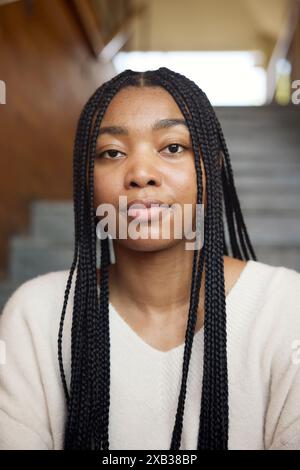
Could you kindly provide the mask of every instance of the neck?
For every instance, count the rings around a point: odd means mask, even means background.
[[[165,312],[175,312],[189,305],[192,276],[192,270],[194,251],[185,249],[184,243],[180,243],[167,249],[156,251],[137,251],[131,250],[114,241],[114,248],[116,259],[116,264],[110,265],[109,278],[110,276],[110,296],[113,302],[114,297],[120,299],[123,303],[143,311],[146,314],[153,314]],[[205,274],[203,271],[201,286],[200,298],[204,298],[204,284]]]

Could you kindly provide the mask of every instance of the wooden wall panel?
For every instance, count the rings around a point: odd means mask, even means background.
[[[35,199],[63,199],[72,197],[72,153],[75,130],[80,111],[86,100],[100,84],[115,73],[111,64],[103,65],[92,54],[70,0],[41,0],[29,1],[21,0],[0,7],[0,79],[6,82],[6,104],[0,105],[0,273],[3,278],[8,258],[8,239],[12,233],[26,233],[29,203]]]

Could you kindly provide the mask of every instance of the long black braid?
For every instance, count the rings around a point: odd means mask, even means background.
[[[195,249],[191,277],[190,303],[185,340],[181,386],[170,447],[171,451],[180,449],[189,366],[196,323],[202,275],[205,266],[205,301],[203,378],[197,449],[228,449],[228,390],[226,334],[226,306],[223,255],[228,253],[223,216],[224,208],[232,256],[241,259],[256,259],[243,218],[236,190],[227,147],[219,121],[206,95],[195,83],[184,76],[163,67],[155,71],[137,72],[126,70],[98,88],[83,108],[78,123],[74,148],[74,162],[73,169],[74,191],[75,245],[74,256],[67,283],[58,335],[58,359],[67,406],[67,417],[65,430],[64,449],[109,449],[110,362],[109,307],[109,268],[110,261],[108,238],[100,240],[101,266],[100,287],[97,283],[96,221],[94,206],[94,162],[99,128],[108,105],[119,90],[128,86],[161,86],[172,95],[186,120],[192,140],[197,178],[197,203],[202,204],[202,182],[201,157],[205,168],[207,195],[204,223],[204,243],[200,251]],[[76,272],[71,338],[71,375],[69,391],[64,371],[62,353],[63,325],[73,276]]]

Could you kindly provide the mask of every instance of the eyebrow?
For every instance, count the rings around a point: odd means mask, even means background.
[[[156,121],[154,123],[152,127],[152,130],[157,130],[169,128],[174,126],[183,125],[188,129],[188,128],[187,124],[185,120],[180,118],[176,118],[170,119],[172,118],[168,119],[164,119]],[[103,134],[118,135],[129,135],[129,132],[127,128],[122,126],[106,126],[99,129],[99,136]]]

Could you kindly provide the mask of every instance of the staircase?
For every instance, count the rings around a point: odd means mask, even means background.
[[[220,120],[229,149],[238,193],[247,228],[259,261],[274,265],[282,265],[300,271],[300,106],[291,105],[286,107],[269,106],[265,107],[216,107],[216,112]],[[16,287],[29,278],[54,270],[69,269],[73,256],[73,210],[72,203],[68,201],[62,202],[38,201],[31,206],[31,224],[28,236],[14,236],[11,240],[11,248],[8,280],[0,284],[0,309]]]
[[[236,185],[246,225],[259,261],[265,262],[273,265],[282,265],[300,271],[300,106],[291,105],[286,107],[268,106],[262,107],[216,108],[230,152]]]
[[[0,283],[0,308],[2,308],[8,296],[15,288],[28,279],[38,275],[51,271],[61,270],[70,268],[73,259],[74,241],[73,205],[71,201],[37,201],[32,204],[30,208],[30,218],[31,222],[28,236],[13,236],[10,241],[10,255],[9,270],[7,280]]]

